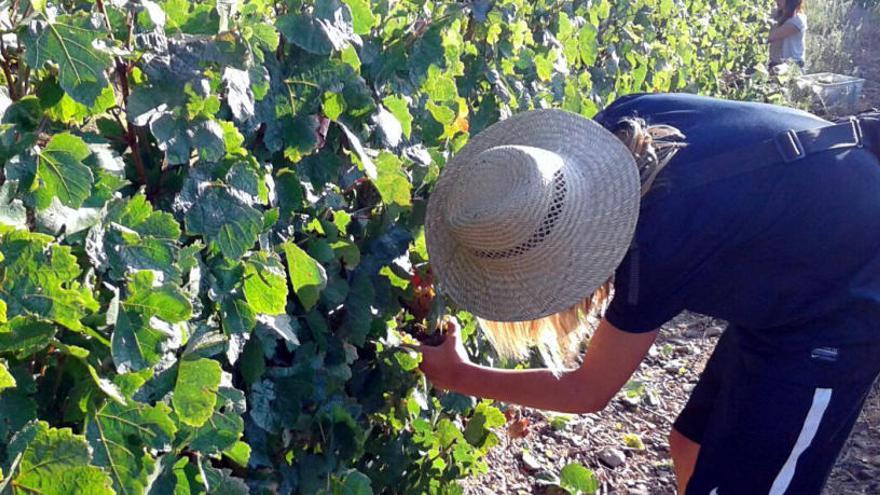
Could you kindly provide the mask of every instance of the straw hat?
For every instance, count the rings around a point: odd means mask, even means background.
[[[537,319],[567,309],[591,294],[612,275],[630,246],[638,216],[640,197],[639,174],[632,154],[614,135],[593,121],[562,110],[539,110],[522,113],[495,124],[471,139],[445,166],[429,200],[426,223],[427,249],[441,290],[458,305],[480,317],[496,321],[521,321]]]

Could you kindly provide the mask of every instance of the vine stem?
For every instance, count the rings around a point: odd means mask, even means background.
[[[140,183],[144,186],[148,185],[148,180],[144,163],[140,148],[140,141],[132,123],[126,121],[125,129],[126,131],[126,141],[131,151],[133,163]],[[130,87],[128,75],[131,68],[131,64],[127,63],[120,57],[115,57],[115,67],[122,92],[122,108],[127,110],[127,103],[130,93]],[[103,0],[96,0],[96,5],[101,13],[107,28],[111,40],[115,41],[112,26]],[[128,39],[125,45],[130,47],[130,43],[133,31],[133,17],[129,11],[126,21],[128,29]],[[119,123],[123,122],[117,117]]]
[[[0,35],[0,57],[2,57],[2,63],[1,63],[3,71],[9,91],[9,96],[13,101],[17,101],[18,97],[16,87],[13,83],[12,70],[11,72],[9,54],[3,41]]]

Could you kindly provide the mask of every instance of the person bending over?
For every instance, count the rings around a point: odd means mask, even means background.
[[[766,104],[735,102],[691,95],[660,94],[624,96],[591,120],[559,110],[537,110],[516,115],[477,134],[446,164],[429,199],[426,227],[427,249],[442,293],[480,319],[482,329],[501,354],[524,359],[533,345],[543,354],[548,369],[505,370],[471,364],[456,330],[439,346],[421,346],[423,372],[437,387],[530,407],[574,413],[600,412],[634,373],[657,336],[659,326],[686,309],[729,321],[688,402],[674,423],[669,439],[680,494],[819,494],[880,367],[880,162],[868,149],[849,147],[779,158],[778,163],[749,169],[750,160],[776,136],[824,127],[830,123],[805,112]],[[577,346],[586,315],[601,316],[579,368],[563,369],[565,353]]]

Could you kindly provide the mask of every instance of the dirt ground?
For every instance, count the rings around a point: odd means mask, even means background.
[[[489,454],[490,473],[464,482],[465,492],[469,495],[555,493],[553,483],[561,468],[570,462],[576,461],[593,470],[600,482],[600,494],[643,495],[666,495],[675,493],[674,475],[669,457],[667,436],[672,422],[684,404],[724,327],[723,322],[699,315],[683,314],[665,326],[657,343],[634,377],[645,388],[620,393],[608,408],[600,414],[564,417],[523,409],[502,434],[502,443]],[[875,385],[849,440],[842,452],[826,486],[825,495],[857,495],[880,494],[880,385]],[[863,32],[852,51],[858,75],[866,79],[861,109],[880,108],[880,19],[863,23]]]
[[[867,12],[861,8],[857,15],[862,21],[860,34],[853,49],[852,53],[858,76],[866,80],[863,90],[862,109],[876,108],[880,109],[880,14]]]

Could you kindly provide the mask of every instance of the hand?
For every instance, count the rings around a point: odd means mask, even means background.
[[[430,381],[437,387],[447,390],[454,389],[462,370],[469,365],[470,361],[461,338],[459,325],[451,318],[443,322],[444,334],[444,339],[442,343],[435,346],[424,345],[419,346],[419,350],[422,354],[421,370]]]

